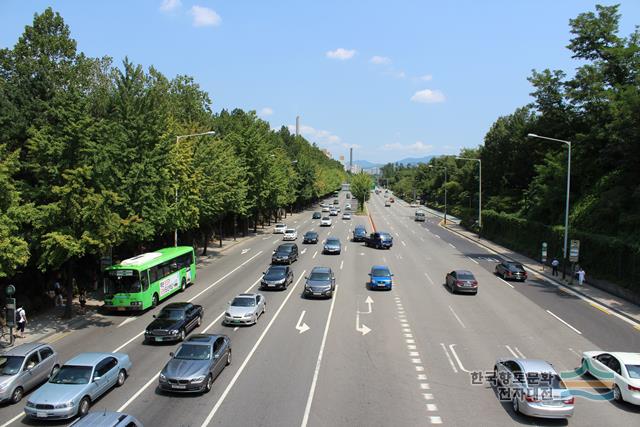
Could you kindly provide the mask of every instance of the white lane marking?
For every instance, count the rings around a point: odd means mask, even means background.
[[[426,374],[418,374],[417,377],[418,380],[427,380],[427,378]]]
[[[315,259],[316,255],[317,255],[318,251],[316,250],[312,258],[313,259]]]
[[[456,344],[450,344],[449,347],[450,350],[456,360],[457,363],[461,370],[468,373],[472,372],[466,369],[465,369],[460,360],[454,348]]]
[[[340,265],[340,270],[344,269],[343,268],[344,261],[342,259]]]
[[[250,251],[252,249],[250,248],[244,248],[246,249],[242,249],[241,254],[243,255]]]
[[[437,404],[426,404],[427,411],[432,412],[439,410],[437,409]]]
[[[406,243],[403,241],[400,242],[404,245],[403,246],[407,247],[406,246]]]
[[[455,249],[456,248],[453,244],[449,243],[449,247],[450,246]]]
[[[431,424],[442,424],[442,420],[440,416],[430,416],[429,419]]]
[[[440,343],[441,346],[447,358],[454,373],[458,373],[458,371],[444,343]]]
[[[424,390],[429,390],[430,388],[429,384],[427,383],[421,383],[420,386],[421,389]],[[423,397],[424,395],[426,400],[427,398],[424,393],[423,395]]]
[[[580,335],[582,335],[582,333],[574,327],[556,315],[550,311],[548,310],[545,311],[567,326],[575,332]]]
[[[582,357],[582,355],[573,349],[572,348],[568,348],[568,350],[574,354],[579,357]]]
[[[424,367],[422,366],[415,366],[415,370],[418,372],[422,372],[424,371]]]
[[[118,329],[126,324],[138,319],[138,317],[129,317],[120,323],[117,327]]]
[[[262,238],[262,240],[266,240],[271,238],[271,236],[266,236]]]
[[[333,296],[331,305],[321,344],[319,353],[315,368],[311,386],[305,409],[304,415],[302,420],[301,427],[306,427],[308,420],[312,404],[316,386],[321,366],[321,364],[327,337],[330,325],[335,302],[337,294],[338,287],[337,285]]]
[[[395,232],[395,234],[398,238],[399,237],[399,233]]]
[[[409,354],[410,357],[419,357],[419,352],[415,351],[410,351]]]
[[[449,306],[449,308],[452,313],[462,327],[466,329],[466,327],[462,321],[459,317],[455,312],[451,306]]]
[[[426,271],[424,274],[432,285],[434,284],[433,280],[431,278]]]
[[[346,252],[349,246],[345,246],[344,251],[345,252]]]
[[[436,238],[441,239],[441,237],[439,235],[435,234],[434,234]]]
[[[413,364],[422,364],[422,362],[420,358],[415,358],[411,359],[411,361]]]
[[[512,288],[514,288],[514,286],[508,282],[504,280],[503,279],[498,277],[498,280],[502,281],[505,284],[511,287]]]
[[[140,389],[128,400],[119,408],[118,408],[117,412],[121,412],[125,410],[128,406],[131,403],[145,390],[150,386],[153,382],[158,381],[158,378],[162,370],[160,370]]]
[[[232,330],[236,331],[239,330],[239,326],[237,326]]]
[[[273,244],[277,243],[277,242],[281,240],[279,239],[277,239],[273,241]]]
[[[424,242],[424,240],[421,236],[419,237],[422,242]]]
[[[519,357],[524,359],[525,358],[526,358],[524,354],[517,348],[519,347],[514,347],[514,349],[519,356]]]
[[[506,345],[505,346],[510,353],[516,358],[519,358],[518,354],[514,353],[516,352],[512,350],[510,346]]]
[[[256,342],[236,373],[233,377],[203,423],[202,427],[208,426],[211,421],[233,386],[234,386],[237,380],[244,370],[249,361],[268,332],[289,299],[293,293],[293,292],[304,276],[306,270],[304,270],[289,293],[287,295],[274,315]],[[334,299],[335,301],[335,294]]]
[[[300,253],[301,255],[306,253],[307,249],[306,247],[305,249],[303,249]]]
[[[236,271],[251,261],[262,253],[264,251],[259,251],[253,256],[246,260],[238,266],[207,287],[191,298],[186,301],[191,302],[197,298],[201,295],[217,285]]]
[[[407,348],[410,350],[416,350],[417,348],[417,346],[415,345],[407,345]]]
[[[476,264],[479,264],[476,260],[470,257],[467,258],[469,259]]]
[[[413,339],[407,339],[404,341],[408,344],[415,344],[415,340]]]

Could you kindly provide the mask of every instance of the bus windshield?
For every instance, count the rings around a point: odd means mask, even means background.
[[[111,270],[107,272],[106,281],[106,286],[105,293],[111,295],[119,293],[134,293],[143,291],[142,290],[138,270]]]

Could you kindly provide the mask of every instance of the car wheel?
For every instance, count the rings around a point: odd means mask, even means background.
[[[90,406],[91,402],[89,397],[85,396],[81,400],[78,407],[78,415],[79,417],[83,417],[88,413]]]
[[[183,292],[186,288],[186,279],[183,278],[181,285],[181,287],[180,291]]]
[[[517,414],[520,412],[519,407],[519,402],[516,396],[512,400],[512,406],[515,413]]]
[[[159,298],[157,293],[154,293],[152,297],[152,307],[157,307],[157,306],[159,302]]]
[[[123,385],[125,383],[126,379],[126,373],[124,369],[121,369],[118,374],[117,381],[117,386],[119,387]]]
[[[205,388],[204,392],[207,393],[212,390],[213,378],[211,374],[209,374],[206,380]]]
[[[613,396],[615,401],[618,402],[622,402],[623,400],[623,398],[620,390],[618,386],[619,385],[614,385],[613,390]]]
[[[196,328],[197,327],[201,326],[202,320],[202,316],[198,316],[197,319],[196,326],[197,324]]]
[[[14,404],[20,402],[24,394],[24,391],[22,387],[16,387],[13,392],[11,396],[11,402]]]
[[[180,342],[184,341],[186,334],[184,329],[181,329],[179,335],[179,340]]]
[[[232,353],[230,349],[227,354],[226,366],[230,365],[232,361]]]

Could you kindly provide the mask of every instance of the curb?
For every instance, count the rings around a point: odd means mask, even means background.
[[[590,302],[597,304],[605,308],[624,320],[631,324],[637,329],[640,327],[640,323],[635,319],[626,313],[619,310],[586,294],[567,285],[556,281],[556,280],[549,277],[545,274],[537,271],[527,266],[527,269],[534,274],[544,279],[556,287],[568,290],[579,295]],[[513,258],[498,252],[494,249],[482,243],[478,240],[475,240],[458,231],[439,224],[442,227],[451,232],[458,234],[458,235],[503,257],[512,261],[516,261]]]

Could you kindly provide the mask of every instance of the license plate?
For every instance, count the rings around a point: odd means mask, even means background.
[[[275,285],[273,284],[268,284],[268,287],[275,287]]]
[[[388,285],[384,284],[378,284],[379,287],[385,287]]]
[[[322,294],[319,292],[314,292],[313,295],[314,295],[318,296]]]
[[[172,388],[177,389],[186,389],[186,385],[172,385]]]
[[[117,311],[125,311],[125,307],[117,307]]]
[[[38,411],[37,413],[36,411],[36,416],[40,418],[44,418],[47,417],[47,413],[46,412],[42,412]]]
[[[163,338],[159,337],[155,337],[155,341],[158,342],[162,342],[163,340]]]
[[[234,323],[239,323],[242,321],[240,320],[233,320]]]

